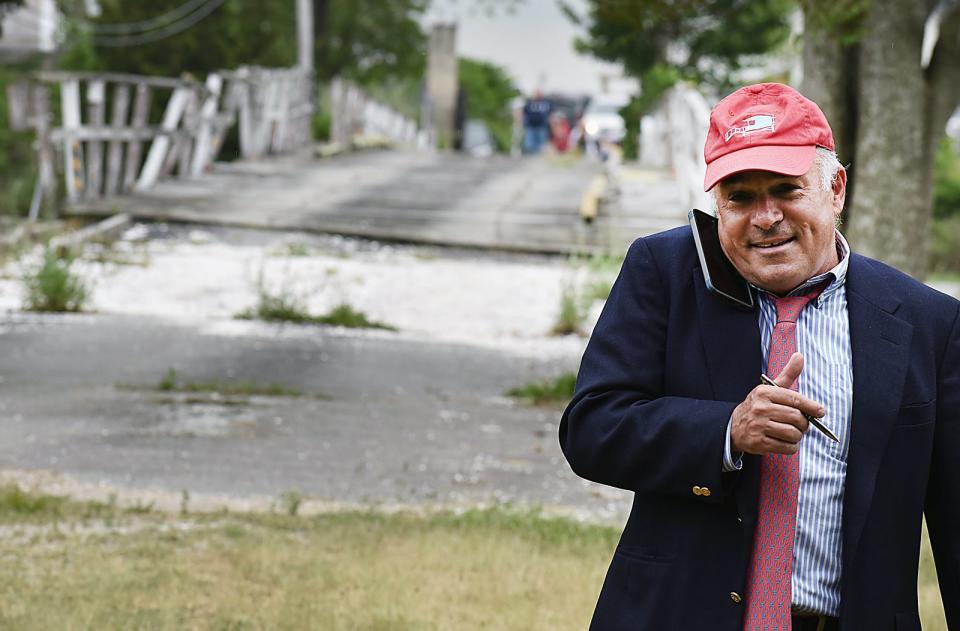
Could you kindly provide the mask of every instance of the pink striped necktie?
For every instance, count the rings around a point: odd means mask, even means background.
[[[746,605],[743,631],[791,631],[791,610],[793,555],[798,500],[800,452],[794,455],[776,454],[764,454],[761,458],[760,483],[757,524],[755,529],[751,559],[747,576]],[[774,379],[779,375],[796,349],[796,322],[804,306],[820,294],[825,286],[819,284],[808,294],[775,299],[777,318],[771,337],[767,374]],[[789,386],[796,391],[797,384]]]

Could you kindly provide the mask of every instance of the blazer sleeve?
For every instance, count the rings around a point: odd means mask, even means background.
[[[559,428],[561,448],[573,471],[586,479],[639,493],[676,494],[699,501],[722,502],[735,472],[723,473],[723,458],[726,430],[735,403],[670,396],[664,393],[668,327],[693,326],[690,313],[671,316],[669,289],[657,268],[657,262],[643,238],[633,243],[584,353],[573,398],[563,414]],[[694,486],[710,488],[709,496],[690,492]]]
[[[941,363],[937,393],[937,412],[932,459],[925,509],[927,523],[936,564],[941,594],[949,629],[960,630],[960,312],[953,325]]]

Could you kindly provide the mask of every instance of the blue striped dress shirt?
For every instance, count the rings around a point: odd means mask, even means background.
[[[839,616],[841,566],[842,508],[849,442],[852,404],[852,362],[845,282],[849,258],[849,246],[841,234],[837,231],[837,248],[841,262],[831,270],[809,280],[792,293],[802,293],[811,286],[830,278],[830,282],[818,298],[800,313],[796,326],[797,348],[806,361],[798,383],[800,394],[824,405],[826,413],[822,421],[841,439],[838,445],[812,427],[800,442],[800,480],[792,582],[792,605],[794,610],[835,616]],[[766,371],[771,335],[777,318],[773,297],[762,291],[757,291],[759,307],[758,321],[763,351],[763,363],[758,370]],[[734,460],[730,451],[729,424],[727,446],[724,456],[724,470],[739,469],[742,463]]]

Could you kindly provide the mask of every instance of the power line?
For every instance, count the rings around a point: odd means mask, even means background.
[[[121,47],[134,46],[158,41],[180,33],[192,27],[205,18],[222,5],[225,0],[205,0],[206,4],[198,8],[192,13],[179,20],[160,29],[136,35],[127,35],[111,37],[94,37],[93,42],[96,46],[109,47]]]
[[[193,7],[193,12],[185,16],[163,28],[135,35],[94,36],[92,40],[95,46],[110,47],[121,47],[134,46],[158,41],[180,33],[192,27],[209,15],[223,4],[226,0],[199,0],[203,5]],[[56,22],[46,19],[39,15],[26,11],[18,11],[7,16],[4,21],[11,24],[35,30],[41,30],[45,28],[52,28],[56,29],[61,25]],[[83,20],[74,20],[84,27],[88,26],[90,22]],[[197,0],[190,0],[195,4]]]
[[[177,21],[190,14],[208,0],[189,0],[181,5],[161,15],[135,22],[121,23],[100,23],[71,16],[89,28],[93,33],[102,34],[115,34],[128,35],[156,29]]]

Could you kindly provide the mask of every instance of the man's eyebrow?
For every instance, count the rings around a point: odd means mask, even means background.
[[[735,174],[721,181],[722,186],[734,186],[741,183],[742,181],[746,179],[746,175],[742,173],[738,174]]]

